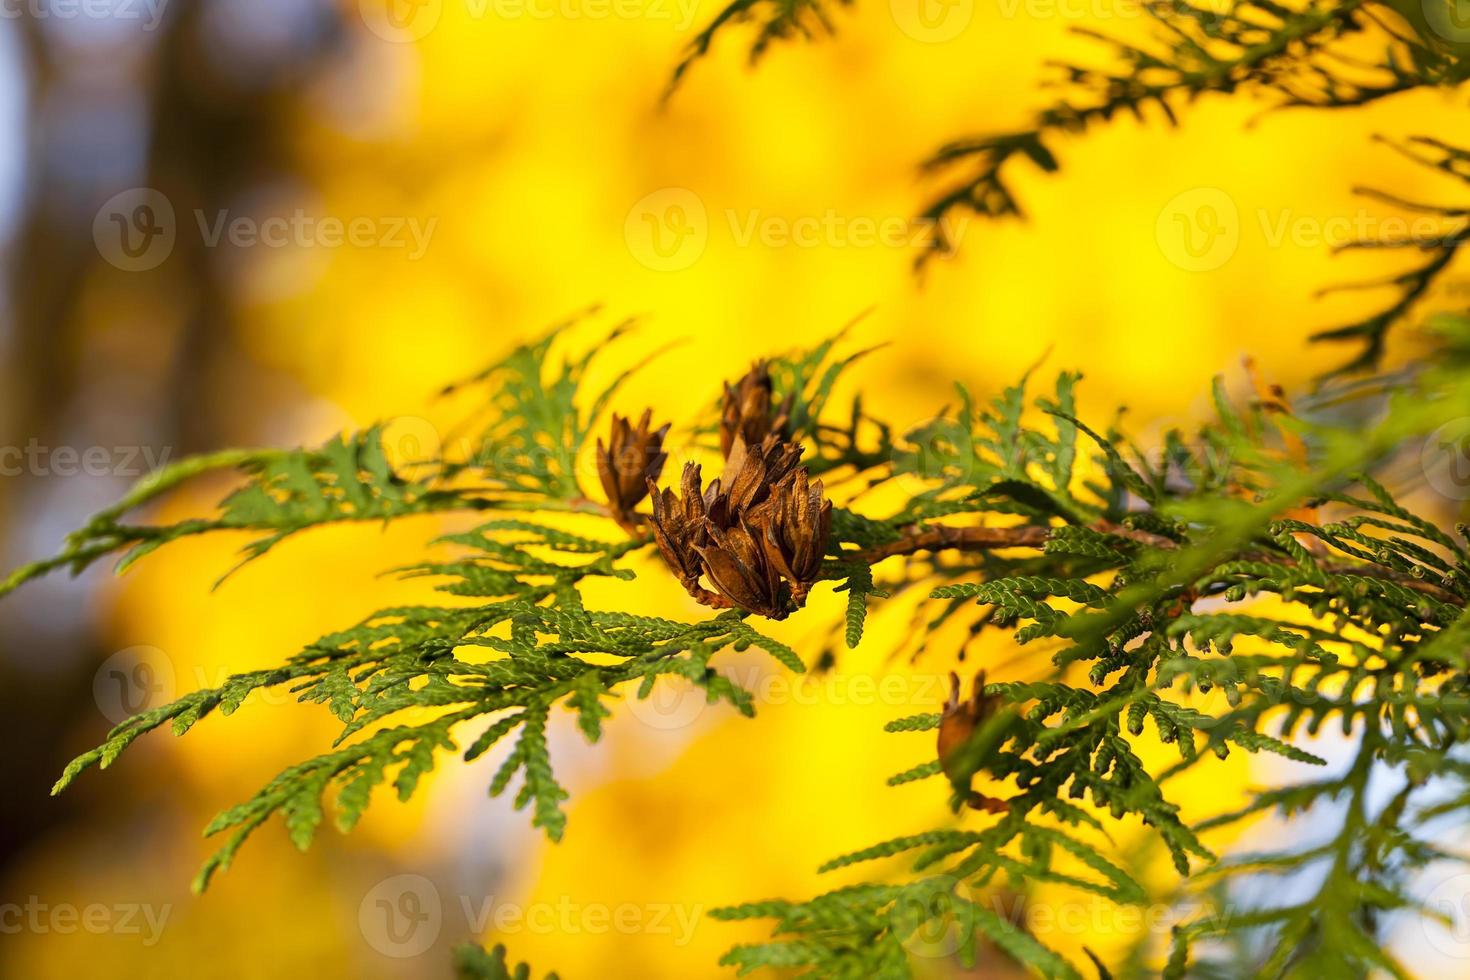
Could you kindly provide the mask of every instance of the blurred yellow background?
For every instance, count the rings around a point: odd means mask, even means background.
[[[1445,131],[1464,109],[1428,96],[1345,114],[1260,113],[1260,106],[1212,99],[1187,112],[1182,128],[1127,120],[1055,145],[1064,173],[1014,172],[1029,221],[956,225],[960,251],[915,275],[912,216],[940,184],[919,178],[916,163],[946,139],[1023,125],[1050,59],[1101,56],[1071,28],[1137,32],[1136,10],[1116,0],[1069,4],[959,0],[938,27],[908,0],[869,0],[834,14],[837,38],[778,45],[750,72],[739,29],[723,35],[664,109],[658,101],[685,43],[719,9],[709,0],[432,1],[415,9],[273,0],[255,12],[180,1],[146,43],[46,22],[32,41],[30,126],[45,132],[49,98],[98,99],[92,119],[137,128],[142,164],[88,184],[77,215],[18,197],[30,231],[12,235],[15,309],[76,388],[54,411],[89,418],[112,440],[171,383],[191,392],[162,448],[316,442],[343,428],[391,419],[404,446],[442,439],[446,424],[432,392],[590,302],[644,323],[604,357],[610,371],[673,339],[682,341],[626,386],[615,407],[686,421],[756,355],[814,343],[870,307],[852,342],[891,344],[855,371],[869,409],[903,427],[933,415],[959,379],[987,396],[1037,362],[1084,371],[1083,414],[1105,421],[1119,404],[1142,431],[1203,416],[1209,378],[1253,356],[1273,379],[1299,386],[1347,352],[1304,345],[1308,329],[1342,322],[1383,297],[1356,293],[1314,300],[1317,286],[1389,272],[1394,258],[1332,255],[1318,237],[1393,212],[1350,192],[1365,183],[1414,195],[1446,190],[1369,137]],[[754,898],[807,896],[861,877],[818,878],[816,864],[845,850],[936,825],[945,801],[933,782],[889,790],[883,779],[924,759],[929,736],[883,735],[886,720],[937,707],[953,655],[936,648],[914,666],[892,658],[909,627],[900,602],[810,690],[772,687],[753,722],[666,692],[662,707],[618,711],[602,745],[584,746],[568,714],[553,726],[553,756],[572,795],[565,843],[549,847],[506,802],[484,797],[495,756],[466,767],[448,758],[409,805],[383,792],[350,838],[326,831],[308,855],[294,853],[276,822],[262,829],[202,899],[188,895],[188,881],[209,848],[197,832],[213,814],[328,742],[336,729],[326,710],[264,698],[177,741],[156,733],[58,803],[42,799],[55,768],[7,782],[36,823],[5,857],[0,900],[43,910],[0,942],[0,975],[9,977],[380,978],[448,976],[448,946],[478,936],[561,976],[716,977],[720,952],[765,930],[711,921],[709,908]],[[430,599],[427,585],[380,577],[444,527],[426,519],[389,528],[336,528],[291,541],[210,593],[241,540],[187,541],[150,558],[117,583],[91,575],[80,590],[41,594],[47,609],[76,626],[68,709],[48,718],[47,757],[63,758],[95,742],[109,723],[92,699],[97,668],[120,650],[149,661],[173,694],[268,664],[384,605]],[[90,249],[91,214],[114,190],[155,186],[175,209],[178,244],[156,268],[130,273]],[[366,219],[377,240],[336,246],[298,234],[282,245],[201,245],[216,212]],[[54,550],[67,527],[121,486],[69,497],[49,476],[7,509],[13,558]],[[148,109],[58,88],[67,64],[125,52],[126,77]],[[1195,816],[1228,809],[1263,771],[1240,759],[1178,789]],[[1066,952],[1119,949],[1133,933],[1081,899],[1084,924],[1037,933]],[[52,220],[84,242],[45,301],[24,298]],[[808,612],[774,631],[813,662],[843,601],[821,589]],[[1192,216],[1203,203],[1224,209],[1226,242],[1203,260],[1172,237],[1174,210]],[[669,615],[697,614],[672,579],[642,575],[636,602]],[[969,664],[1014,662],[1015,650],[995,635],[972,649]],[[110,928],[66,927],[55,908],[96,906]],[[221,488],[207,485],[170,503],[164,517],[206,508]],[[325,39],[307,56],[291,47],[303,22]],[[903,244],[872,243],[864,228],[901,227]],[[891,672],[905,680],[890,697],[862,686]],[[726,663],[752,679],[771,673],[755,656]],[[7,372],[23,387],[31,370],[18,346]],[[142,905],[133,930],[118,926],[119,909]],[[15,663],[46,655],[12,640]]]

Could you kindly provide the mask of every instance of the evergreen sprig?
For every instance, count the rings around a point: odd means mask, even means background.
[[[722,911],[725,919],[774,918],[774,940],[735,948],[723,962],[738,969],[803,968],[810,977],[908,976],[910,954],[953,926],[961,961],[1004,954],[1049,977],[1079,977],[1083,970],[993,907],[992,896],[1050,886],[1129,906],[1152,896],[1111,834],[1120,821],[1141,820],[1178,872],[1177,899],[1210,888],[1211,902],[1235,902],[1234,877],[1328,869],[1318,896],[1285,908],[1255,908],[1180,922],[1167,949],[1140,949],[1135,960],[1181,976],[1224,939],[1245,943],[1265,973],[1308,962],[1334,975],[1395,968],[1378,939],[1379,913],[1414,907],[1411,871],[1443,856],[1425,829],[1470,805],[1419,792],[1433,776],[1466,777],[1470,542],[1406,506],[1372,475],[1470,404],[1460,333],[1449,331],[1436,361],[1396,380],[1373,426],[1362,428],[1360,400],[1323,396],[1295,412],[1275,393],[1243,401],[1216,390],[1217,417],[1194,433],[1169,432],[1155,453],[1077,416],[1075,374],[1063,372],[1037,397],[1030,376],[982,404],[961,387],[954,410],[899,436],[855,402],[833,424],[832,390],[857,356],[840,353],[840,338],[768,363],[786,434],[811,449],[811,465],[855,495],[834,511],[818,579],[847,595],[834,629],[855,647],[884,599],[919,590],[919,642],[940,642],[950,624],[1010,632],[1018,646],[1046,651],[1022,679],[986,683],[975,704],[893,719],[889,732],[940,734],[891,785],[940,783],[933,819],[912,833],[826,862],[824,873],[910,855],[914,870],[799,902],[759,902]],[[390,465],[376,427],[300,452],[227,453],[170,467],[71,537],[58,558],[20,570],[10,584],[116,554],[119,570],[168,541],[217,530],[255,530],[244,560],[260,557],[285,536],[347,520],[387,521],[436,511],[459,524],[399,575],[432,579],[445,604],[387,608],[268,669],[242,674],[131,718],[65,769],[58,792],[92,766],[106,767],[138,737],[166,725],[181,735],[209,713],[231,714],[257,689],[282,688],[331,711],[344,727],[334,746],[289,768],[208,826],[224,842],[195,879],[201,891],[251,834],[278,814],[295,845],[307,848],[330,809],[339,830],[351,830],[381,785],[407,800],[448,751],[472,760],[506,742],[490,793],[507,791],[553,841],[567,823],[546,733],[559,707],[593,743],[619,696],[646,697],[659,677],[678,676],[751,716],[756,699],[712,663],[721,651],[761,647],[784,669],[805,671],[802,653],[762,633],[750,612],[731,607],[691,622],[586,606],[584,584],[629,581],[652,542],[643,521],[585,496],[576,460],[618,384],[585,398],[580,385],[591,358],[554,353],[566,343],[561,330],[517,351],[469,383],[484,390],[475,439],[457,455]],[[1172,778],[1236,751],[1272,753],[1319,769],[1329,765],[1299,741],[1333,723],[1357,746],[1349,771],[1270,789],[1242,808],[1191,824],[1170,792]],[[1339,835],[1265,855],[1215,855],[1208,833],[1259,814],[1347,808]],[[129,516],[187,479],[228,467],[244,479],[211,517],[150,525]],[[1403,772],[1407,789],[1386,809],[1366,793],[1373,769]],[[898,482],[909,491],[888,513],[861,506],[865,490]],[[1173,745],[1178,760],[1163,766],[1146,762],[1146,743]],[[692,419],[687,430],[698,444],[714,426]]]
[[[1457,771],[1456,750],[1466,734],[1464,690],[1470,621],[1465,540],[1408,511],[1365,472],[1391,459],[1406,432],[1436,426],[1464,393],[1464,381],[1440,375],[1421,402],[1398,401],[1379,430],[1362,433],[1323,419],[1283,418],[1274,400],[1237,408],[1220,398],[1221,417],[1193,440],[1210,459],[1190,459],[1182,435],[1169,434],[1162,462],[1077,423],[1050,436],[1019,424],[1022,388],[1003,393],[989,413],[961,412],[976,428],[945,440],[944,483],[924,502],[963,500],[977,517],[988,513],[985,482],[1020,481],[1004,497],[1034,502],[1023,520],[1004,528],[911,529],[874,547],[875,556],[935,551],[923,574],[954,579],[964,561],[940,565],[938,552],[979,553],[969,568],[978,579],[931,589],[947,620],[958,602],[982,607],[973,629],[1004,625],[1021,645],[1045,640],[1053,650],[1050,676],[986,687],[1010,706],[974,733],[958,759],[925,762],[889,780],[894,786],[947,774],[962,804],[976,775],[1015,789],[1000,819],[984,830],[922,830],[827,862],[823,872],[916,852],[911,880],[841,889],[807,902],[761,902],[722,910],[724,918],[774,918],[776,941],[739,947],[723,961],[742,970],[800,965],[810,977],[901,976],[893,953],[946,933],[965,963],[987,942],[1049,977],[1079,977],[1080,971],[975,898],[1050,882],[1123,904],[1142,904],[1148,896],[1101,832],[1130,815],[1141,819],[1171,856],[1185,889],[1209,894],[1208,913],[1180,923],[1167,950],[1143,950],[1132,959],[1134,973],[1208,971],[1225,976],[1276,976],[1288,966],[1344,977],[1381,969],[1402,976],[1374,925],[1383,911],[1413,909],[1412,871],[1445,857],[1427,823],[1457,809],[1423,790],[1431,776]],[[1332,720],[1357,742],[1356,756],[1347,773],[1264,791],[1248,807],[1190,825],[1167,793],[1169,779],[1238,748],[1323,768],[1329,763],[1295,743]],[[1344,805],[1350,816],[1331,840],[1265,855],[1216,857],[1201,835],[1272,809],[1286,816]],[[1311,900],[1287,907],[1219,910],[1240,901],[1218,885],[1236,876],[1310,874],[1326,867],[1327,878]],[[1075,493],[1070,468],[1057,463],[1076,429],[1096,442],[1095,470],[1107,475]],[[1403,797],[1374,812],[1365,788],[1374,766],[1408,774]],[[1196,947],[1239,939],[1251,961],[1201,963]],[[1179,762],[1152,772],[1137,750],[1145,738],[1176,746]],[[895,719],[888,731],[924,733],[942,725],[939,715]],[[1050,863],[1054,853],[1067,854],[1067,871]]]
[[[921,171],[945,185],[921,210],[920,218],[933,230],[932,245],[916,259],[919,265],[958,247],[948,234],[958,211],[993,218],[1024,217],[1024,208],[1014,188],[1013,173],[1024,162],[1047,174],[1059,172],[1058,144],[1124,115],[1142,119],[1154,114],[1174,126],[1189,108],[1208,97],[1249,95],[1273,110],[1337,110],[1373,104],[1427,89],[1459,91],[1470,78],[1470,41],[1453,0],[1309,0],[1285,4],[1269,0],[1228,0],[1222,3],[1187,0],[1144,0],[1139,7],[1149,28],[1146,41],[1116,38],[1086,26],[1073,31],[1097,43],[1106,53],[1100,64],[1057,63],[1056,97],[1017,129],[953,139],[928,155]],[[1374,238],[1338,246],[1349,249],[1414,250],[1425,254],[1423,261],[1380,280],[1352,284],[1349,288],[1389,287],[1399,294],[1391,304],[1361,320],[1321,330],[1312,339],[1358,343],[1361,349],[1336,372],[1342,375],[1380,365],[1390,328],[1408,318],[1453,261],[1470,234],[1466,205],[1417,202],[1380,192],[1361,191],[1413,214],[1439,216],[1445,226],[1432,234]],[[829,4],[822,0],[732,0],[691,43],[672,76],[671,91],[720,34],[745,21],[759,25],[749,54],[753,63],[777,40],[834,33]],[[1415,136],[1402,143],[1383,141],[1424,165],[1462,180],[1470,180],[1470,150],[1431,136]]]

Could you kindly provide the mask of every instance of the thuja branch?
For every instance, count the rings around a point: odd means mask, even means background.
[[[965,551],[983,551],[1010,548],[1042,548],[1053,536],[1053,528],[1032,525],[1013,527],[961,527],[945,525],[930,525],[906,529],[897,540],[856,552],[852,557],[870,564],[895,556],[911,554],[922,551],[958,550]],[[1099,522],[1089,528],[1097,532],[1161,548],[1175,548],[1176,542],[1163,536],[1106,522]]]
[[[344,725],[337,745],[293,767],[210,825],[225,841],[198,881],[226,866],[249,835],[279,814],[295,844],[307,846],[332,806],[339,830],[351,829],[381,784],[407,799],[448,751],[471,760],[501,748],[490,792],[507,792],[554,841],[566,825],[548,730],[562,712],[594,743],[619,696],[644,697],[671,675],[752,716],[757,699],[717,666],[722,653],[757,647],[794,672],[812,659],[760,631],[760,620],[803,616],[860,645],[870,611],[901,589],[926,588],[914,634],[952,659],[959,644],[947,625],[1014,630],[1015,644],[1050,643],[1052,666],[1003,683],[978,678],[971,697],[890,724],[891,731],[939,733],[895,784],[944,777],[930,828],[828,863],[833,868],[922,848],[920,865],[943,873],[840,890],[807,903],[759,903],[731,911],[731,917],[777,916],[779,941],[730,953],[740,967],[809,965],[816,977],[908,975],[904,943],[959,887],[987,889],[1001,873],[1018,889],[1048,882],[1131,903],[1147,895],[1105,843],[1110,821],[1137,817],[1162,841],[1185,883],[1215,859],[1138,743],[1149,722],[1187,768],[1237,749],[1326,764],[1292,739],[1333,719],[1379,733],[1363,743],[1372,763],[1448,773],[1469,734],[1461,690],[1470,691],[1470,551],[1464,538],[1409,510],[1364,473],[1461,412],[1470,399],[1463,338],[1451,334],[1434,366],[1395,381],[1377,423],[1365,429],[1355,414],[1296,417],[1276,398],[1236,405],[1217,390],[1218,417],[1189,438],[1169,432],[1158,455],[1078,420],[1071,373],[1034,400],[1022,382],[980,406],[962,389],[958,409],[903,436],[861,406],[827,412],[833,390],[857,356],[836,354],[835,340],[757,365],[726,388],[716,412],[672,422],[708,451],[713,478],[697,462],[669,474],[660,405],[627,417],[608,411],[615,386],[590,396],[579,388],[589,357],[554,357],[555,336],[524,346],[474,380],[486,393],[482,437],[455,457],[390,465],[378,428],[334,439],[321,449],[219,457],[166,472],[71,539],[61,559],[21,576],[119,554],[121,567],[185,535],[254,529],[245,560],[261,557],[285,537],[338,522],[439,514],[451,527],[405,575],[430,579],[452,602],[384,609],[284,660],[131,718],[65,770],[58,789],[165,724],[181,735],[210,713],[232,714],[256,690],[281,687],[330,710]],[[669,575],[714,612],[699,621],[587,607],[584,585],[631,581],[636,572]],[[213,473],[232,465],[245,479],[211,516],[155,525],[123,519],[187,477]],[[1080,975],[1058,952],[970,902],[956,905],[975,932],[1049,977]],[[1372,853],[1373,891],[1342,897],[1352,918],[1396,887],[1388,872],[1428,852],[1397,836]],[[1341,780],[1259,798],[1290,813],[1341,790]],[[573,466],[595,430],[599,497],[589,495]],[[956,560],[903,563],[894,581],[877,579],[889,557],[952,551]],[[809,598],[820,581],[846,592],[846,608],[834,616]],[[896,514],[864,513],[866,488],[900,498]],[[1226,708],[1202,711],[1187,692],[1225,691]],[[1096,876],[1060,872],[1048,860],[1067,852]],[[863,487],[838,503],[820,476]],[[1340,918],[1314,905],[1297,910],[1308,926]],[[652,541],[663,564],[632,565]],[[944,801],[980,824],[956,825]],[[1191,956],[1187,934],[1174,961]]]
[[[1101,65],[1060,64],[1059,95],[1017,129],[952,140],[927,156],[921,169],[950,181],[923,207],[922,218],[936,232],[915,266],[955,249],[953,212],[972,212],[992,218],[1021,217],[1025,211],[1013,188],[1013,170],[1025,160],[1048,174],[1059,171],[1056,138],[1077,135],[1124,115],[1140,118],[1155,110],[1171,125],[1205,95],[1254,95],[1270,109],[1334,109],[1361,106],[1425,89],[1458,90],[1470,79],[1470,45],[1455,13],[1455,0],[1312,0],[1288,6],[1266,0],[1234,0],[1222,6],[1185,0],[1147,0],[1141,8],[1155,27],[1147,41],[1124,41],[1082,27],[1076,32],[1103,44],[1111,56]],[[830,0],[732,0],[691,43],[674,73],[671,89],[710,48],[716,34],[746,20],[758,25],[750,56],[755,60],[777,39],[831,32]],[[1384,356],[1386,331],[1406,318],[1448,265],[1466,237],[1461,229],[1433,245],[1417,243],[1433,254],[1426,263],[1383,282],[1399,290],[1399,300],[1361,321],[1318,331],[1313,339],[1360,342],[1363,348],[1340,368],[1339,374],[1374,369]],[[1464,179],[1465,152],[1428,136],[1413,141],[1447,155],[1447,161],[1423,161]],[[941,16],[964,16],[956,6]]]
[[[1209,92],[1229,92],[1251,84],[1288,90],[1291,77],[1307,68],[1309,58],[1327,43],[1355,29],[1360,1],[1312,4],[1299,12],[1243,2],[1224,14],[1214,14],[1178,1],[1144,4],[1144,11],[1166,28],[1160,51],[1115,41],[1093,31],[1082,32],[1113,47],[1122,67],[1115,71],[1066,65],[1067,83],[1081,90],[1090,100],[1081,104],[1063,99],[1037,113],[1029,127],[1012,133],[951,142],[934,153],[924,166],[932,171],[967,162],[975,172],[929,205],[923,215],[942,230],[947,213],[962,207],[990,217],[1022,214],[1005,174],[1012,159],[1024,157],[1050,173],[1059,167],[1044,139],[1055,133],[1080,133],[1093,123],[1108,122],[1121,113],[1138,114],[1154,105],[1173,123],[1177,110]],[[954,243],[938,240],[936,251],[948,251]],[[1215,53],[1223,46],[1232,53],[1223,57]]]
[[[1015,548],[1042,549],[1055,538],[1056,528],[1029,525],[1012,527],[963,527],[948,525],[930,525],[906,530],[898,539],[844,556],[868,564],[875,564],[888,558],[921,552],[958,551],[988,551]],[[1466,597],[1406,572],[1367,562],[1317,562],[1317,569],[1328,575],[1355,574],[1397,584],[1447,603],[1463,606],[1467,604]],[[1179,542],[1165,536],[1109,522],[1099,522],[1087,527],[1093,532],[1167,551],[1180,548]],[[1284,568],[1299,568],[1299,562],[1287,556],[1252,550],[1239,553],[1237,557],[1243,561],[1277,563]]]

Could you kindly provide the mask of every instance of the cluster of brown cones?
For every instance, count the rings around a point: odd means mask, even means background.
[[[800,463],[802,448],[785,441],[789,412],[775,403],[771,378],[765,364],[757,364],[736,386],[726,385],[720,435],[725,462],[724,475],[704,487],[699,464],[685,464],[678,492],[655,485],[666,459],[662,444],[669,426],[650,432],[650,415],[646,411],[636,428],[615,415],[610,445],[598,444],[599,473],[614,517],[625,524],[634,522],[633,507],[651,492],[653,505],[652,526],[656,542],[670,569],[694,598],[715,608],[735,608],[779,620],[801,605],[819,573],[830,530],[831,508],[820,481],[811,481]]]

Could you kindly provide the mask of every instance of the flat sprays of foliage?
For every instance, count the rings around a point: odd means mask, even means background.
[[[1374,475],[1470,404],[1463,335],[1447,334],[1435,366],[1291,407],[1274,391],[1233,401],[1217,390],[1217,418],[1194,433],[1169,432],[1157,453],[1076,415],[1074,373],[1020,383],[983,402],[958,389],[958,407],[919,430],[899,434],[855,400],[840,406],[832,394],[854,358],[841,339],[757,364],[727,387],[711,417],[677,420],[683,436],[723,467],[664,474],[670,428],[610,414],[618,389],[583,390],[590,357],[559,354],[565,331],[554,331],[466,382],[481,392],[474,437],[453,456],[390,466],[377,428],[339,437],[316,449],[226,454],[177,463],[72,535],[60,556],[12,574],[6,590],[56,567],[78,571],[111,554],[124,566],[177,539],[218,531],[253,532],[242,560],[259,560],[286,537],[340,521],[386,522],[434,511],[464,519],[400,574],[433,579],[445,604],[383,609],[282,661],[136,715],[65,769],[56,791],[160,726],[182,735],[211,712],[231,713],[259,688],[284,688],[336,715],[344,727],[336,743],[284,772],[206,828],[222,842],[195,882],[202,891],[255,831],[278,815],[295,844],[307,848],[327,815],[349,831],[381,785],[406,800],[435,766],[456,755],[470,761],[507,741],[490,793],[508,792],[553,841],[567,824],[546,732],[555,712],[570,711],[591,743],[618,699],[646,697],[662,676],[675,675],[752,716],[756,697],[719,668],[722,653],[756,647],[794,673],[818,659],[767,636],[764,620],[821,615],[805,599],[820,589],[846,596],[832,636],[860,645],[867,618],[901,596],[920,594],[919,632],[1003,630],[1042,655],[1026,681],[967,680],[942,712],[892,719],[888,736],[914,740],[914,765],[891,783],[934,782],[933,815],[896,811],[893,839],[825,861],[824,870],[872,862],[873,881],[804,900],[762,900],[718,911],[719,918],[772,920],[773,941],[730,950],[727,966],[804,968],[811,977],[907,976],[913,938],[941,921],[962,927],[958,956],[1009,955],[1047,976],[1075,977],[1095,968],[1063,959],[983,898],[1054,883],[1122,905],[1157,902],[1110,841],[1109,829],[1140,819],[1178,871],[1168,900],[1213,910],[1235,875],[1318,873],[1320,888],[1294,902],[1183,921],[1163,949],[1142,948],[1107,969],[1157,968],[1181,976],[1226,937],[1241,943],[1256,974],[1398,972],[1379,934],[1387,913],[1414,914],[1413,872],[1445,855],[1431,832],[1470,803],[1463,785],[1470,557],[1464,532],[1410,511]],[[1322,768],[1315,778],[1271,787],[1238,810],[1187,823],[1170,791],[1176,776],[1238,752],[1271,753]],[[1330,814],[1336,835],[1267,854],[1216,855],[1204,832],[1269,812]],[[644,616],[583,600],[589,580],[634,583],[634,566],[678,580],[710,613],[693,619]],[[211,516],[158,524],[134,516],[182,482],[225,468],[242,481]],[[1347,768],[1326,766],[1295,737],[1336,725],[1355,746]],[[903,503],[874,513],[857,490],[897,484]],[[1144,763],[1141,738],[1173,744],[1179,758],[1163,768]],[[1401,788],[1386,806],[1367,792],[1371,773],[1394,772]],[[603,533],[565,531],[567,514],[602,523]],[[597,485],[583,486],[583,453],[596,458]],[[1200,692],[1224,693],[1210,712],[1198,708]]]

